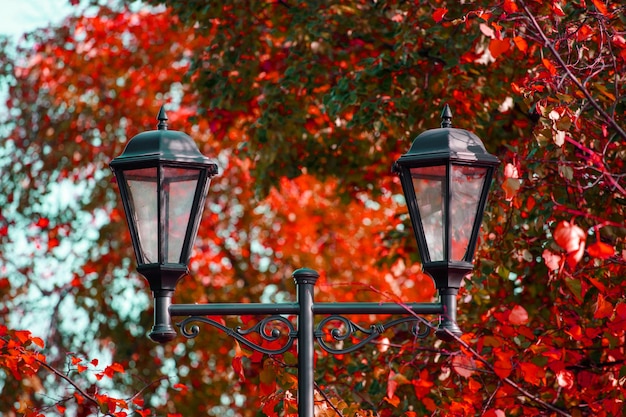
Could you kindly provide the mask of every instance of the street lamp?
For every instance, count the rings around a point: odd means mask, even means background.
[[[473,269],[472,263],[481,223],[494,169],[501,161],[486,151],[482,142],[476,135],[466,130],[451,128],[452,112],[447,104],[443,109],[441,128],[428,130],[419,135],[414,141],[409,151],[398,159],[392,168],[400,177],[424,270],[433,278],[440,297],[447,308],[436,333],[441,339],[449,339],[451,334],[458,335],[462,334],[456,322],[456,297],[463,278]]]
[[[188,273],[188,263],[199,225],[211,178],[217,174],[217,165],[200,153],[192,138],[181,132],[167,130],[167,117],[162,106],[158,115],[159,122],[156,130],[141,133],[132,138],[121,155],[114,159],[110,165],[116,177],[125,211],[138,266],[136,270],[147,279],[155,299],[155,323],[150,336],[154,341],[165,342],[171,340],[176,336],[167,311],[178,280]]]
[[[456,322],[456,297],[463,277],[472,270],[472,261],[493,172],[499,162],[497,158],[487,153],[480,139],[468,131],[451,128],[451,113],[447,104],[443,111],[441,128],[429,130],[418,136],[408,152],[397,160],[392,170],[399,175],[417,240],[424,270],[432,276],[439,294],[439,301],[426,303],[315,303],[314,286],[320,274],[313,270],[303,267],[293,272],[296,289],[296,303],[241,303],[171,304],[177,281],[187,273],[190,253],[195,240],[211,178],[217,174],[217,165],[201,154],[191,138],[184,133],[167,130],[167,118],[163,109],[159,110],[157,130],[141,133],[131,139],[123,153],[109,164],[117,179],[138,264],[137,271],[147,279],[154,296],[154,325],[149,336],[154,341],[164,343],[177,337],[170,317],[185,317],[177,325],[186,338],[195,338],[200,331],[197,323],[210,324],[252,349],[267,354],[281,354],[290,349],[297,339],[298,361],[298,416],[314,417],[314,346],[316,339],[320,348],[332,354],[345,354],[361,348],[384,333],[388,328],[411,322],[413,334],[421,339],[430,333],[430,325],[420,316],[437,315],[441,318],[436,334],[440,339],[451,340],[462,333]],[[266,316],[250,329],[228,328],[210,316]],[[363,328],[344,315],[389,314],[403,316],[389,322]],[[252,333],[258,334],[262,340],[276,342],[267,347],[247,338]],[[348,346],[327,341],[326,333],[336,342],[357,339]],[[297,315],[297,326],[288,319],[288,315]],[[315,315],[327,316],[315,325]],[[334,325],[330,332],[323,331]]]

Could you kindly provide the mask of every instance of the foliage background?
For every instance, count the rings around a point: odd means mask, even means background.
[[[454,125],[474,131],[504,163],[495,180],[473,275],[460,293],[459,322],[466,334],[457,342],[417,341],[401,329],[389,333],[386,340],[357,354],[334,358],[317,351],[316,375],[318,415],[620,415],[624,402],[626,304],[624,299],[625,107],[623,90],[626,54],[624,6],[612,1],[395,2],[345,1],[210,2],[196,1],[151,2],[153,8],[130,9],[125,3],[96,4],[96,15],[80,14],[87,5],[72,1],[79,13],[58,27],[32,32],[11,55],[5,41],[0,58],[2,80],[10,87],[0,161],[0,315],[0,411],[7,415],[289,415],[295,413],[295,352],[273,357],[252,354],[217,332],[206,328],[197,339],[156,346],[145,339],[151,325],[149,291],[137,273],[122,210],[108,165],[135,133],[154,128],[158,106],[166,102],[171,128],[191,134],[203,152],[218,159],[222,172],[212,185],[191,268],[176,296],[178,302],[276,301],[293,300],[292,270],[305,265],[322,273],[315,299],[322,301],[431,300],[435,294],[430,279],[421,272],[397,178],[389,168],[420,131],[438,126],[441,107],[447,102],[455,112]],[[245,318],[232,318],[232,325],[249,324]]]

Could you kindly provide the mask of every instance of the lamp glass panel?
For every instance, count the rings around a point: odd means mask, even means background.
[[[151,167],[142,169],[128,170],[123,173],[126,180],[130,199],[129,206],[131,210],[130,217],[134,222],[136,226],[141,254],[137,254],[139,263],[158,263],[158,194],[157,190],[158,178],[158,172],[157,167]]]
[[[200,170],[196,169],[179,168],[171,167],[163,167],[164,183],[164,191],[167,204],[165,223],[166,227],[166,247],[164,251],[165,258],[163,262],[170,263],[186,263],[188,259],[181,259],[181,253],[184,243],[188,226],[190,219],[197,187],[200,175]],[[190,236],[191,241],[189,246],[193,245],[194,236]]]
[[[457,261],[466,259],[468,246],[471,238],[482,192],[487,174],[488,167],[479,167],[464,165],[452,165],[451,172],[450,219],[451,219],[451,250],[452,260]]]
[[[429,255],[431,261],[441,261],[446,258],[445,253],[445,197],[447,183],[446,180],[446,165],[438,165],[440,166],[419,167],[410,169],[413,185]]]

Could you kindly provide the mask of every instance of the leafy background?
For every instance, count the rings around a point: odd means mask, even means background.
[[[625,113],[624,86],[626,51],[624,6],[615,0],[470,2],[322,1],[193,1],[94,3],[69,2],[77,12],[54,27],[33,31],[15,45],[4,39],[0,56],[0,74],[9,91],[2,128],[0,196],[0,412],[6,415],[295,415],[295,351],[271,357],[250,352],[215,330],[204,328],[198,338],[157,346],[144,337],[151,327],[150,295],[144,280],[134,272],[134,259],[118,193],[108,165],[135,133],[154,128],[159,105],[166,103],[171,128],[191,134],[203,152],[219,161],[220,175],[213,181],[188,276],[178,287],[176,302],[293,302],[292,271],[300,266],[320,271],[316,295],[318,301],[431,301],[435,295],[430,278],[421,271],[400,188],[389,168],[421,131],[438,126],[440,110],[446,102],[454,111],[453,125],[475,132],[503,163],[494,182],[472,277],[466,280],[459,299],[459,322],[466,334],[454,342],[417,341],[404,329],[391,330],[380,342],[355,354],[336,357],[316,351],[316,415],[373,415],[388,416],[621,415],[624,401],[626,304],[624,298]],[[253,324],[250,317],[234,317],[227,320],[232,326]]]

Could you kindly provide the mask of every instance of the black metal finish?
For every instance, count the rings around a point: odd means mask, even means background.
[[[183,336],[190,339],[199,335],[198,323],[207,324],[220,330],[249,348],[269,355],[280,354],[290,350],[297,338],[298,358],[298,416],[305,417],[314,417],[314,348],[316,339],[320,348],[332,354],[345,354],[353,352],[375,341],[391,328],[404,324],[409,324],[414,337],[422,339],[430,334],[431,324],[420,316],[432,314],[447,317],[442,326],[455,335],[455,315],[446,315],[446,311],[456,312],[456,293],[442,297],[441,303],[410,303],[406,304],[386,303],[314,303],[314,287],[319,275],[316,271],[306,268],[295,270],[293,276],[296,285],[297,299],[296,303],[249,303],[187,304],[169,305],[167,317],[161,317],[162,309],[158,307],[160,323],[169,322],[170,317],[187,317],[177,324]],[[239,316],[243,315],[269,315],[248,329],[240,327],[230,328],[211,318],[211,316]],[[368,328],[362,327],[343,315],[358,315],[389,314],[405,316],[388,322],[372,325]],[[264,342],[273,342],[271,349],[246,337],[254,333],[260,335]],[[450,339],[450,334],[438,329],[436,334],[443,339]],[[155,321],[157,318],[157,303],[166,303],[155,297]],[[297,316],[297,328],[286,316]],[[315,315],[327,315],[315,326]],[[151,339],[156,340],[152,332]]]
[[[116,177],[120,191],[138,265],[137,269],[148,281],[155,298],[155,324],[149,336],[154,340],[162,343],[174,339],[176,333],[170,322],[169,310],[172,295],[178,280],[188,272],[187,266],[200,221],[211,177],[217,175],[217,165],[210,159],[200,153],[192,138],[181,132],[167,130],[167,117],[162,106],[157,117],[159,122],[156,130],[141,133],[132,138],[121,155],[111,161],[110,166]],[[170,219],[169,212],[170,204],[178,202],[170,202],[169,188],[173,180],[193,184],[193,186],[187,224],[181,225],[184,229],[184,237],[179,253],[177,249],[171,257],[167,245],[171,242],[167,235],[174,219]],[[139,222],[138,207],[144,207],[138,198],[146,198],[158,207],[149,207],[149,212],[156,213],[153,233],[157,233],[156,252],[150,260],[146,255],[146,236],[141,235]],[[133,195],[130,184],[131,181],[143,181],[150,184],[155,188],[149,190],[157,195]],[[176,172],[177,178],[168,178],[165,172]],[[139,175],[138,170],[147,170]]]
[[[239,315],[277,315],[281,314],[290,315],[299,314],[299,303],[213,303],[211,304],[175,304],[170,306],[169,312],[172,317],[198,316]],[[444,306],[440,303],[408,303],[404,304],[390,303],[358,302],[352,303],[339,302],[335,303],[317,303],[313,304],[313,310],[316,315],[341,314],[409,314],[418,315],[443,314]]]
[[[314,377],[314,336],[313,332],[314,326],[314,286],[320,275],[315,271],[307,268],[302,268],[297,270],[293,273],[293,277],[296,284],[297,296],[297,301],[299,305],[298,324],[298,415],[314,417],[314,394],[315,390]]]
[[[419,135],[414,141],[409,151],[398,159],[393,166],[393,171],[399,175],[405,196],[424,271],[433,278],[446,312],[440,317],[440,326],[436,334],[443,339],[451,339],[451,334],[460,335],[461,331],[456,322],[456,297],[464,276],[470,273],[473,269],[472,263],[488,194],[495,168],[500,162],[497,158],[487,152],[481,140],[474,134],[466,130],[452,128],[452,112],[447,104],[441,114],[441,128],[428,130]],[[480,191],[476,197],[476,207],[473,213],[456,212],[467,214],[472,227],[463,256],[453,255],[453,245],[461,242],[454,242],[453,233],[466,225],[452,224],[453,189],[455,168],[460,176],[464,175],[462,169],[481,169],[484,177]],[[441,252],[439,256],[433,256],[426,234],[423,214],[420,210],[414,182],[424,180],[439,181],[441,189],[441,211],[439,220],[442,226],[440,248]],[[439,231],[435,228],[433,234]]]
[[[200,330],[198,326],[194,323],[201,323],[208,324],[222,331],[240,342],[251,349],[270,355],[283,353],[290,349],[294,342],[299,337],[290,320],[282,316],[272,316],[264,318],[251,328],[247,329],[242,329],[241,327],[231,328],[225,326],[217,321],[207,317],[191,316],[176,324],[181,330],[181,334],[189,339],[195,338],[199,334]],[[253,333],[259,334],[264,341],[271,342],[277,341],[286,336],[287,338],[282,346],[278,348],[267,348],[250,340],[246,336]],[[280,326],[284,331],[279,330]],[[284,330],[287,330],[286,335]]]
[[[421,339],[427,337],[430,333],[430,326],[423,318],[414,316],[397,319],[384,324],[371,325],[369,329],[362,327],[345,317],[340,315],[332,315],[322,320],[318,325],[314,333],[320,347],[329,353],[339,355],[353,352],[372,342],[378,338],[386,331],[391,328],[401,324],[409,323],[413,324],[411,331],[414,336]],[[355,343],[345,346],[344,341],[349,340],[358,339],[358,333],[364,334],[366,336]],[[372,310],[371,314],[376,314],[377,310]],[[325,327],[332,327],[325,331]]]

